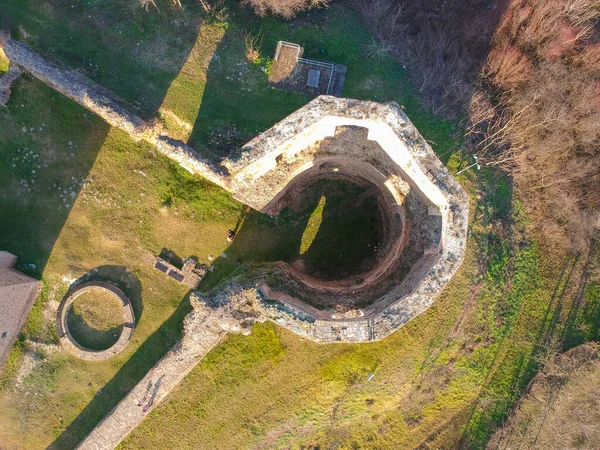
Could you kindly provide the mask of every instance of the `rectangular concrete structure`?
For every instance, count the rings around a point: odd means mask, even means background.
[[[308,75],[307,86],[315,88],[318,88],[320,77],[320,70],[310,69]]]
[[[39,283],[38,281],[15,270],[16,256],[6,251],[0,251],[0,371],[18,334],[37,296]]]

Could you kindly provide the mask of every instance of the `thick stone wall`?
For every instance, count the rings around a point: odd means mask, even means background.
[[[393,269],[395,261],[403,256],[402,247],[388,259],[383,258],[376,274],[360,286],[355,286],[354,293],[362,288],[378,295],[369,305],[358,311],[349,311],[350,319],[334,309],[322,310],[318,313],[299,299],[324,294],[317,289],[311,289],[283,265],[270,270],[271,275],[265,278],[263,313],[277,323],[318,342],[347,341],[358,342],[382,339],[430,306],[461,264],[466,243],[468,220],[468,199],[466,193],[451,175],[397,104],[386,104],[329,97],[319,97],[243,147],[239,154],[225,163],[231,177],[231,188],[237,198],[261,211],[274,212],[281,208],[280,200],[292,182],[327,162],[329,169],[351,176],[360,176],[377,185],[386,196],[389,207],[404,206],[408,192],[418,197],[428,210],[426,218],[422,219],[421,232],[426,232],[429,244],[407,273],[396,275]],[[349,128],[363,129],[370,145],[357,138],[347,140],[338,145],[326,144],[341,135],[340,131]],[[401,239],[401,233],[392,233],[388,239]]]
[[[54,89],[90,110],[101,117],[112,126],[122,129],[137,140],[143,139],[147,134],[152,132],[151,127],[148,123],[126,109],[115,95],[72,70],[62,70],[36,53],[29,46],[17,41],[9,40],[2,45],[4,53],[11,63],[18,66]]]
[[[329,137],[335,137],[338,127],[358,127],[366,130],[368,140],[375,142],[384,150],[384,154],[377,154],[372,150],[350,145],[337,154],[348,159],[363,162],[365,166],[379,171],[388,183],[388,190],[400,196],[403,188],[395,185],[397,180],[389,176],[396,174],[413,188],[418,189],[434,208],[447,206],[447,200],[440,190],[441,184],[426,176],[421,167],[439,172],[440,181],[451,176],[398,105],[394,103],[384,104],[322,96],[314,100],[244,146],[239,154],[224,163],[231,175],[231,190],[239,200],[258,210],[263,210],[280,191],[298,174],[308,169],[320,159],[332,155],[320,154],[318,143]],[[452,178],[447,188],[458,192],[463,191]]]
[[[177,162],[189,171],[205,178],[214,183],[227,189],[227,182],[224,176],[216,170],[194,150],[181,141],[173,139],[166,135],[159,125],[144,120],[133,112],[131,106],[111,92],[105,89],[79,73],[75,71],[62,68],[39,55],[26,45],[22,43],[11,39],[4,33],[0,38],[0,48],[15,70],[23,71],[28,73],[102,118],[111,126],[124,130],[136,141],[144,140],[154,145],[159,151]],[[10,91],[5,89],[3,94],[8,98]]]
[[[10,98],[11,90],[12,85],[16,80],[23,72],[14,64],[10,66],[8,71],[0,78],[0,105],[5,106]]]
[[[226,303],[204,302],[197,296],[192,295],[191,299],[193,310],[185,317],[183,335],[181,339],[112,410],[76,448],[80,450],[112,450],[136,427],[201,360],[214,347],[229,333],[237,333],[248,334],[253,323],[257,320],[262,320],[252,306],[256,299],[254,292],[237,289],[229,294]]]

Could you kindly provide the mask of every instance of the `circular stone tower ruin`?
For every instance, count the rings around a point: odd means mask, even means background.
[[[258,287],[259,308],[266,317],[293,331],[318,342],[362,342],[382,339],[430,306],[461,264],[465,249],[468,221],[468,197],[398,105],[320,96],[244,146],[239,154],[223,163],[228,173],[228,188],[238,200],[264,213],[276,215],[307,187],[325,178],[338,178],[369,187],[376,192],[383,231],[375,262],[363,272],[335,281],[320,279],[286,263],[275,263],[252,268],[243,278]],[[203,297],[207,299],[232,295],[229,287]],[[248,283],[234,278],[230,283],[248,288]]]

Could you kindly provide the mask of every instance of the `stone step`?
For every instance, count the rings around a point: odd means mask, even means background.
[[[345,75],[347,71],[347,67],[343,65],[337,64],[334,66],[333,73],[329,94],[338,97],[342,97],[342,93],[345,80]]]

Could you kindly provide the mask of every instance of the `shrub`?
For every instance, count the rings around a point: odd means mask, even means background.
[[[289,19],[295,16],[300,12],[304,10],[320,7],[328,5],[329,0],[242,0],[242,3],[251,6],[259,16],[264,16],[270,14],[288,19]]]
[[[488,57],[485,69],[485,73],[495,85],[505,90],[512,90],[529,79],[531,78],[532,66],[529,58],[522,53],[518,48],[512,47],[505,47],[500,49],[492,49]]]
[[[422,101],[429,110],[450,118],[456,118],[466,111],[482,66],[485,61],[494,29],[498,19],[500,9],[488,8],[489,2],[480,0],[454,0],[408,1],[402,2],[395,0],[354,0],[355,7],[363,16],[376,36],[379,47],[393,54],[406,68],[408,75],[420,94]],[[373,48],[367,48],[366,55],[373,54]]]
[[[140,6],[146,10],[148,13],[149,11],[149,7],[152,6],[158,10],[160,10],[159,9],[154,0],[139,0]]]
[[[565,21],[557,23],[555,35],[540,49],[541,58],[548,60],[556,60],[564,56],[574,49],[581,33],[586,33],[586,29],[582,29]]]
[[[259,60],[260,56],[260,49],[262,45],[262,37],[260,32],[255,34],[251,32],[245,31],[244,42],[246,50],[246,57],[247,61],[253,63]]]

